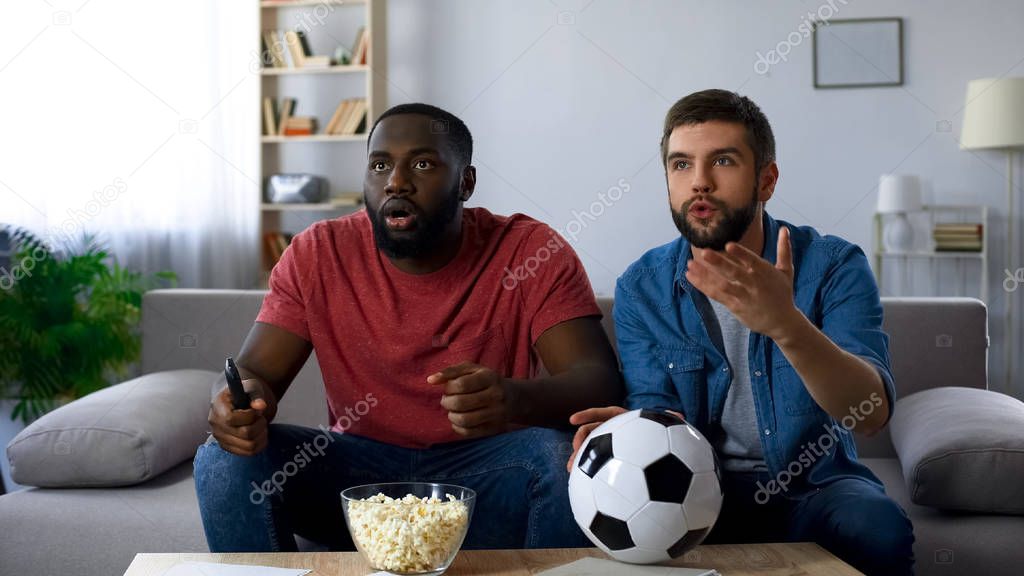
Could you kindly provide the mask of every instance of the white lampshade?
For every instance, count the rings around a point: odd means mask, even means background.
[[[879,191],[877,209],[878,213],[903,213],[920,211],[922,206],[920,183],[915,175],[905,175],[888,174],[880,176]]]
[[[1007,148],[1024,146],[1024,77],[1012,78],[989,78],[973,80],[968,83],[961,139],[960,144],[962,149],[995,148]]]

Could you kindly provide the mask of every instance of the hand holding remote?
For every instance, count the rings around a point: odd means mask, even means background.
[[[248,378],[243,381],[232,360],[226,362],[225,374],[228,384],[212,401],[208,419],[212,434],[222,449],[236,455],[249,456],[259,453],[266,447],[269,423],[276,411],[276,400],[269,386],[259,378]]]

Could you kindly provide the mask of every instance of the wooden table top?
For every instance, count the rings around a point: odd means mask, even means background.
[[[861,574],[814,543],[774,543],[770,544],[703,545],[672,562],[672,566],[716,569],[724,576],[808,576],[850,576]],[[312,569],[315,576],[365,576],[373,571],[357,552],[332,553],[235,553],[215,554],[185,553],[137,554],[124,576],[160,576],[176,563],[189,561],[263,565],[275,567]],[[607,557],[596,548],[568,549],[461,551],[445,576],[485,575],[492,576],[528,576],[588,556]]]

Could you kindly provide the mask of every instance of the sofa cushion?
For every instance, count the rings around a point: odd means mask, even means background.
[[[961,575],[1020,576],[1020,568],[1024,563],[1024,547],[1019,545],[1021,533],[1021,518],[1009,515],[977,514],[943,510],[915,504],[910,500],[898,459],[894,458],[865,458],[860,460],[883,482],[887,494],[905,510],[914,527],[915,572],[921,576],[956,576]]]
[[[950,510],[1012,514],[1024,514],[1024,460],[1024,403],[1012,397],[992,391],[957,387],[942,387],[919,392],[898,400],[891,423],[892,440],[900,461],[911,500],[917,504]]]
[[[12,479],[19,484],[43,487],[102,487],[130,485],[145,481],[194,456],[196,449],[207,437],[211,382],[218,378],[219,373],[202,370],[174,370],[146,375],[96,392],[48,413],[28,426],[9,443],[7,449]]]

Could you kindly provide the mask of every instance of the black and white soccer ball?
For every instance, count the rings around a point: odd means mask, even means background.
[[[669,413],[650,410],[635,410],[617,416],[600,425],[585,440],[574,461],[569,480],[570,503],[576,521],[592,542],[616,560],[641,564],[655,563],[677,557],[698,545],[712,529],[720,511],[723,497],[717,460],[711,445],[692,425]]]

